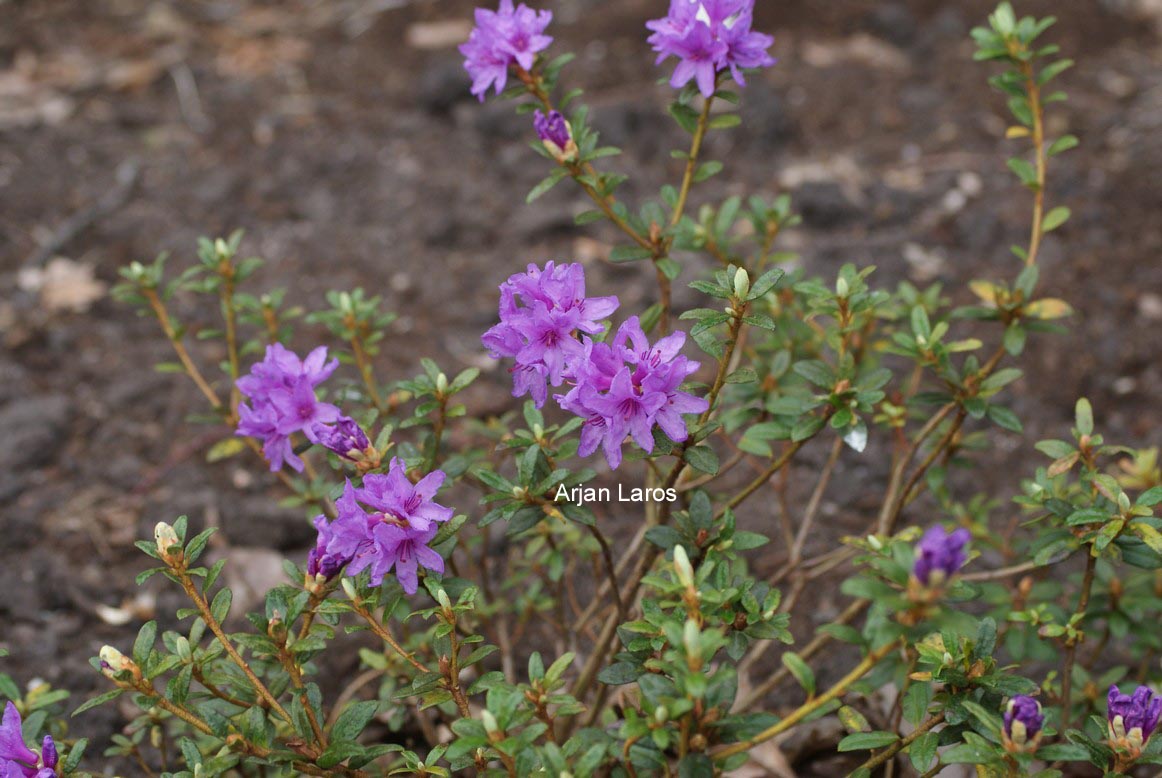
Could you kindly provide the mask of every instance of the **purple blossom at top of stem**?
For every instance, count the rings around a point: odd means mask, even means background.
[[[332,451],[341,457],[350,461],[357,461],[360,455],[370,447],[370,442],[366,434],[358,424],[351,417],[342,416],[332,424],[317,423],[312,427],[312,431],[319,444]]]
[[[672,0],[667,16],[648,22],[646,26],[653,33],[647,40],[658,54],[657,64],[672,56],[679,60],[669,83],[677,89],[694,80],[703,96],[708,98],[714,93],[718,75],[728,69],[739,86],[746,86],[743,70],[770,66],[776,62],[767,52],[775,40],[771,36],[752,31],[754,0]]]
[[[916,557],[912,572],[923,585],[938,585],[959,571],[967,559],[966,545],[971,538],[971,534],[966,528],[960,528],[950,533],[937,524],[927,530],[916,547]]]
[[[338,359],[327,360],[327,347],[316,347],[304,360],[280,344],[276,343],[268,346],[263,360],[253,365],[249,374],[238,379],[237,387],[250,402],[239,404],[239,422],[235,434],[257,438],[263,442],[263,451],[272,471],[277,471],[286,463],[300,473],[305,465],[294,452],[290,436],[300,431],[313,443],[319,442],[315,428],[340,420],[340,411],[336,406],[318,400],[314,389],[330,376],[338,366]]]
[[[585,348],[576,333],[597,334],[603,331],[600,321],[613,313],[620,303],[616,297],[585,297],[584,268],[578,263],[558,265],[549,260],[543,269],[530,264],[525,273],[515,274],[500,285],[499,322],[482,336],[482,342],[494,359],[512,358],[515,362],[513,396],[530,395],[539,408],[547,399],[547,385],[560,386],[584,357]]]
[[[1112,685],[1108,692],[1108,701],[1107,716],[1109,724],[1109,733],[1112,740],[1126,742],[1135,749],[1141,749],[1156,728],[1162,715],[1162,697],[1157,696],[1150,688],[1144,685],[1138,686],[1131,695],[1122,694],[1117,685]]]
[[[388,475],[374,474],[365,476],[362,489],[355,490],[359,501],[374,511],[420,531],[427,531],[433,524],[447,521],[453,514],[453,509],[437,504],[433,499],[446,478],[444,471],[435,470],[414,484],[408,479],[403,461],[394,457],[390,462]]]
[[[55,774],[57,755],[55,744],[50,736],[45,737],[41,756],[28,747],[23,740],[21,716],[15,705],[10,700],[6,705],[0,725],[0,778],[52,778]]]
[[[478,7],[475,12],[475,26],[466,42],[458,48],[465,58],[464,66],[472,79],[471,93],[483,101],[489,88],[494,86],[497,94],[501,93],[506,85],[509,69],[514,64],[527,71],[532,69],[537,54],[548,47],[554,39],[544,33],[552,19],[552,13],[544,10],[536,11],[523,3],[514,7],[512,0],[501,0],[497,12]]]
[[[586,456],[601,448],[611,468],[617,469],[622,460],[622,445],[628,435],[646,452],[652,452],[654,444],[653,429],[656,424],[674,442],[686,441],[688,433],[683,414],[704,412],[709,406],[707,400],[680,390],[680,385],[700,366],[678,353],[685,340],[685,333],[677,332],[667,336],[651,347],[636,316],[621,325],[610,344],[589,342],[573,377],[575,384],[567,394],[555,396],[561,407],[585,419],[580,435],[579,455]]]
[[[418,566],[440,573],[445,569],[442,557],[427,545],[436,535],[439,523],[451,518],[452,510],[434,503],[431,499],[445,478],[443,471],[435,471],[414,485],[408,480],[402,460],[392,459],[387,476],[367,475],[362,489],[356,489],[348,480],[343,495],[336,502],[337,518],[329,523],[323,515],[314,519],[318,535],[315,548],[308,555],[307,574],[331,579],[345,567],[349,576],[369,568],[371,585],[378,586],[393,568],[402,587],[409,594],[414,594],[418,586]]]
[[[1044,716],[1040,703],[1032,697],[1025,695],[1015,695],[1009,702],[1003,715],[1003,727],[1005,736],[1009,741],[1018,746],[1024,746],[1026,742],[1035,738],[1040,732],[1044,724]]]

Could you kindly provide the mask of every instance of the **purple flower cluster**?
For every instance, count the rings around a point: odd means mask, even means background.
[[[526,273],[513,275],[500,286],[499,323],[484,334],[481,340],[494,359],[510,358],[515,359],[513,396],[531,395],[538,408],[547,399],[547,385],[560,386],[566,377],[574,373],[576,364],[585,359],[586,348],[574,333],[598,334],[603,331],[599,321],[614,313],[619,304],[616,297],[586,298],[583,266],[579,264],[556,265],[550,260],[542,270],[530,263]]]
[[[236,434],[257,438],[263,442],[263,451],[272,471],[277,471],[286,463],[297,471],[303,471],[303,463],[294,452],[291,440],[292,433],[301,432],[313,443],[319,442],[319,426],[340,420],[340,410],[335,406],[318,400],[314,389],[332,374],[339,364],[337,359],[327,360],[327,347],[317,347],[303,360],[279,343],[268,345],[264,360],[253,365],[249,374],[238,379],[237,387],[250,402],[239,405],[240,418]]]
[[[971,538],[971,534],[966,528],[960,528],[950,533],[938,525],[927,530],[916,547],[916,557],[913,569],[914,576],[924,585],[938,585],[959,571],[967,559],[966,545]]]
[[[611,468],[617,469],[622,459],[622,446],[627,434],[647,453],[654,449],[653,427],[657,425],[672,441],[681,442],[688,438],[683,414],[704,412],[708,407],[708,401],[680,390],[680,386],[700,365],[679,354],[685,340],[685,332],[672,333],[651,346],[635,315],[623,323],[609,344],[590,341],[586,343],[584,360],[578,363],[571,378],[574,385],[567,394],[555,396],[561,407],[585,419],[581,430],[579,454],[587,457],[600,446]]]
[[[330,523],[321,515],[314,520],[318,535],[316,547],[308,555],[307,569],[309,574],[332,578],[346,566],[347,575],[355,575],[368,568],[372,585],[378,586],[394,566],[397,579],[408,594],[414,594],[418,585],[418,565],[441,574],[444,569],[443,559],[427,545],[435,536],[439,525],[452,517],[453,510],[438,504],[432,500],[447,476],[439,469],[414,484],[408,479],[403,461],[396,458],[391,461],[387,475],[373,474],[364,477],[362,488],[355,488],[348,480],[342,496],[336,503],[338,517]]]
[[[754,0],[671,0],[668,16],[646,23],[653,33],[647,40],[658,54],[657,64],[672,56],[679,60],[671,78],[671,86],[679,89],[694,79],[703,97],[709,97],[715,92],[717,74],[729,70],[738,85],[746,86],[741,70],[770,66],[776,62],[767,51],[774,42],[771,36],[752,31]]]
[[[1122,694],[1117,685],[1112,685],[1108,692],[1108,703],[1107,714],[1110,739],[1119,745],[1125,744],[1136,750],[1141,750],[1157,726],[1162,715],[1162,697],[1156,696],[1148,686],[1138,686],[1131,695]]]
[[[41,755],[28,748],[23,739],[21,715],[10,700],[6,705],[0,727],[0,778],[54,778],[58,757],[56,746],[51,736],[44,736]]]
[[[553,18],[550,11],[535,11],[523,3],[514,8],[512,0],[501,0],[497,12],[479,8],[475,11],[476,25],[467,41],[458,48],[465,58],[464,66],[472,79],[471,92],[483,101],[489,88],[494,85],[497,95],[505,88],[510,66],[514,64],[527,71],[533,67],[537,53],[547,48],[554,39],[543,33]]]
[[[1040,703],[1033,698],[1026,695],[1017,695],[1010,700],[1003,716],[1003,731],[1006,741],[1020,748],[1030,741],[1034,741],[1043,728],[1045,718]]]
[[[688,433],[682,414],[704,412],[708,406],[707,401],[680,390],[681,385],[700,365],[679,354],[685,340],[685,332],[672,333],[651,346],[636,316],[623,323],[609,344],[588,338],[578,339],[578,335],[597,335],[603,331],[600,320],[612,314],[620,304],[616,297],[585,298],[584,270],[580,264],[555,265],[551,260],[542,270],[530,264],[526,273],[513,275],[500,288],[500,323],[486,332],[481,340],[494,359],[513,358],[514,397],[529,394],[538,408],[547,399],[547,386],[572,385],[566,393],[554,396],[562,408],[585,419],[581,432],[579,454],[586,457],[601,447],[610,466],[617,469],[622,459],[621,448],[628,434],[646,453],[654,450],[653,426],[657,425],[674,442],[685,441]]]

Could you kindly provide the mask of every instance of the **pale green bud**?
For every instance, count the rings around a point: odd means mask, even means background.
[[[750,280],[746,269],[740,266],[736,271],[734,276],[733,283],[735,296],[741,299],[745,299],[750,290]]]

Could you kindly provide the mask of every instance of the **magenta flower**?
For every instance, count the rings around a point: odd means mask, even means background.
[[[57,755],[55,744],[50,736],[45,737],[42,750],[44,755],[39,755],[25,744],[22,733],[22,719],[15,705],[10,701],[6,704],[0,727],[0,778],[52,778],[55,774]]]
[[[651,346],[635,316],[621,325],[610,344],[589,342],[586,347],[584,361],[578,364],[573,376],[574,386],[567,394],[555,396],[561,407],[585,419],[580,435],[578,455],[587,456],[601,448],[611,468],[617,469],[622,460],[622,446],[626,437],[630,437],[648,454],[654,447],[653,428],[656,424],[674,442],[687,440],[688,432],[682,414],[704,412],[708,407],[708,401],[680,390],[681,383],[700,366],[677,353],[686,340],[683,332],[672,333]]]
[[[255,438],[263,441],[263,451],[272,471],[280,470],[284,463],[301,472],[304,464],[293,450],[291,435],[300,431],[313,443],[319,443],[315,428],[339,420],[340,412],[336,406],[318,400],[314,389],[333,373],[339,364],[337,358],[327,362],[327,348],[317,347],[303,360],[279,343],[268,345],[264,359],[252,366],[249,374],[238,379],[237,387],[251,402],[239,404],[239,421],[236,434]]]
[[[551,261],[542,269],[530,264],[526,273],[513,275],[500,286],[499,323],[482,335],[482,342],[494,359],[514,359],[513,377],[514,383],[513,396],[531,395],[537,407],[542,407],[547,397],[547,385],[559,386],[574,372],[574,366],[585,359],[585,346],[577,337],[577,333],[597,334],[603,331],[600,321],[614,312],[619,304],[616,297],[586,298],[584,272],[580,264],[557,265]]]
[[[553,18],[550,11],[534,11],[523,3],[514,8],[512,0],[501,0],[496,12],[477,7],[475,14],[476,25],[466,42],[458,48],[465,57],[464,67],[472,78],[471,93],[483,101],[489,88],[494,86],[497,94],[502,92],[506,84],[510,66],[514,64],[527,71],[532,69],[537,53],[547,48],[553,39],[543,33]]]
[[[916,557],[913,569],[914,577],[925,585],[938,585],[959,571],[967,559],[966,545],[971,538],[970,531],[962,527],[949,534],[943,527],[936,525],[927,530],[916,547]]]
[[[450,519],[454,511],[431,501],[446,475],[437,469],[413,486],[407,478],[403,460],[392,459],[388,475],[367,475],[362,489],[357,489],[347,482],[342,497],[336,501],[337,518],[329,523],[323,515],[313,520],[318,533],[316,545],[308,555],[307,571],[311,576],[335,577],[346,565],[346,574],[354,576],[365,569],[370,569],[372,585],[378,586],[393,568],[406,593],[415,594],[418,581],[417,565],[442,574],[444,567],[439,554],[426,546],[438,532],[437,524]]]
[[[718,75],[728,69],[739,86],[746,86],[742,70],[770,66],[776,62],[767,51],[773,43],[773,37],[752,31],[754,0],[671,0],[668,16],[646,23],[653,33],[647,40],[658,54],[657,64],[672,56],[679,60],[670,80],[671,87],[680,88],[693,80],[704,97],[713,96]]]
[[[372,528],[370,542],[363,546],[348,565],[348,574],[357,574],[366,568],[370,568],[370,581],[372,585],[380,585],[384,577],[394,567],[397,580],[407,594],[414,594],[418,587],[418,565],[441,574],[444,570],[444,562],[441,556],[426,545],[436,536],[437,528],[433,526],[426,530],[418,530],[409,526],[401,526],[386,522],[376,522]]]
[[[446,478],[445,473],[439,470],[434,471],[413,485],[406,475],[406,468],[402,460],[394,457],[390,462],[388,475],[369,475],[364,478],[363,488],[356,490],[356,496],[361,503],[384,516],[385,520],[406,524],[415,530],[426,531],[435,523],[445,522],[453,516],[453,509],[437,504],[432,500]]]

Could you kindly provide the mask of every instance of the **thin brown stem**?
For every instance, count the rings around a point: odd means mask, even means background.
[[[756,735],[713,752],[712,757],[718,761],[733,755],[744,752],[794,727],[817,710],[845,694],[851,686],[869,672],[881,661],[902,645],[902,640],[898,639],[890,642],[872,651],[847,674],[826,691],[810,699],[775,724]]]
[[[1066,645],[1062,673],[1062,731],[1066,731],[1070,728],[1072,717],[1071,705],[1072,701],[1072,672],[1077,646],[1081,639],[1070,639]],[[1086,612],[1090,597],[1096,569],[1096,556],[1092,553],[1088,553],[1087,560],[1077,607],[1074,613],[1077,625]]]
[[[922,736],[943,722],[945,714],[941,713],[930,718],[924,722],[908,735],[885,748],[881,752],[864,762],[856,771],[865,771],[869,773],[892,758],[901,751],[905,749]]]

